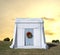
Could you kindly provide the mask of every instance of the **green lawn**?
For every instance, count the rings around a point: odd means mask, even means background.
[[[0,40],[0,55],[60,55],[60,44],[59,44],[56,46],[53,44],[52,43],[48,44],[50,47],[50,48],[45,50],[43,49],[10,49],[9,47],[11,44],[11,42],[1,42]]]

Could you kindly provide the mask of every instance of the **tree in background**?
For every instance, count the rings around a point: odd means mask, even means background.
[[[14,39],[11,39],[11,43],[13,40]]]
[[[55,43],[55,40],[52,40],[52,43]]]
[[[52,43],[59,43],[59,40],[52,40]]]
[[[54,41],[57,43],[59,43],[59,40]]]
[[[10,37],[9,39],[8,37],[3,40],[4,41],[10,41]]]

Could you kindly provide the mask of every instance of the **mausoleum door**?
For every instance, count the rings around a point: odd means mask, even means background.
[[[33,29],[31,28],[26,28],[25,31],[25,46],[33,46]]]

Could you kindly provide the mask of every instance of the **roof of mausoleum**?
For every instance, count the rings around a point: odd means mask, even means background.
[[[41,18],[16,18],[16,22],[15,20],[16,24],[18,21],[19,23],[22,22],[43,22],[43,19]]]

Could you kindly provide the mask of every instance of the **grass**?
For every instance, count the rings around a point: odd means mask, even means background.
[[[48,49],[44,49],[46,50],[42,49],[10,49],[9,47],[11,44],[11,42],[5,42],[7,41],[4,42],[0,41],[0,55],[60,55],[60,44],[56,44],[48,43],[48,44],[50,48]]]

